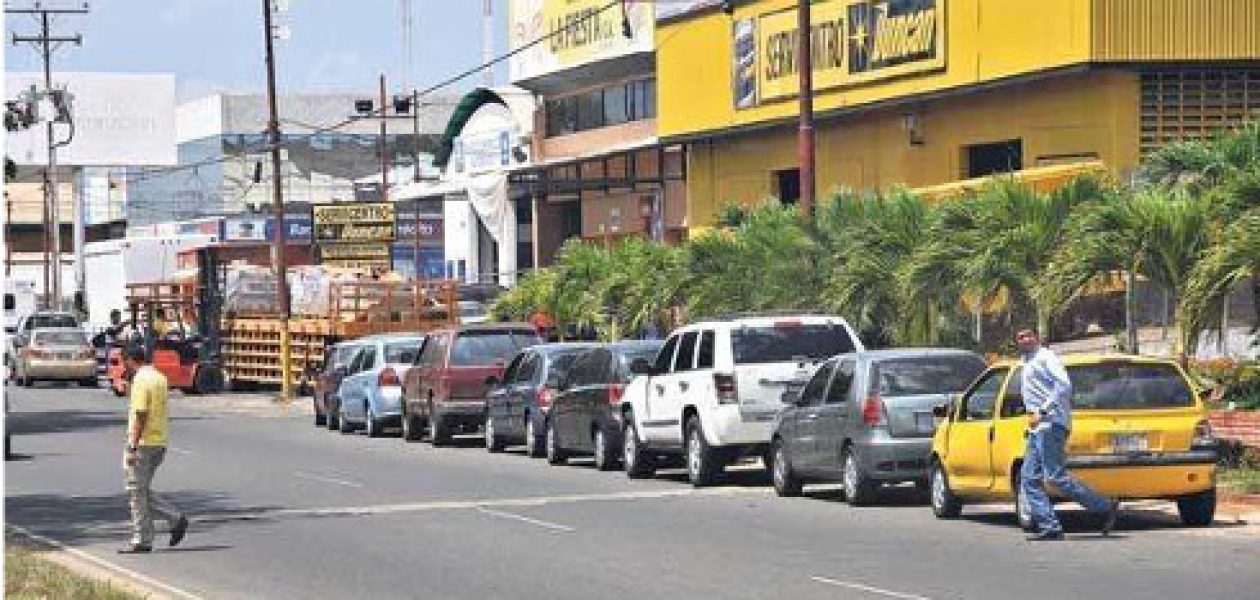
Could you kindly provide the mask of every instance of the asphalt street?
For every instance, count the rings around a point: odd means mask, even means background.
[[[223,410],[231,404],[175,395],[170,449],[155,488],[195,518],[187,541],[175,550],[163,547],[150,556],[118,556],[113,551],[127,539],[127,512],[121,469],[125,416],[123,401],[102,390],[9,387],[14,459],[5,464],[5,521],[163,584],[171,597],[230,598],[334,598],[519,599],[662,598],[927,599],[1255,598],[1260,588],[1260,532],[1256,526],[1222,522],[1207,530],[1184,529],[1156,503],[1129,507],[1117,535],[1104,539],[1093,532],[1094,521],[1073,507],[1063,509],[1070,539],[1061,543],[1026,543],[1006,505],[968,507],[959,521],[939,521],[908,489],[891,491],[892,506],[851,509],[828,487],[800,499],[777,499],[760,469],[735,472],[724,486],[697,491],[684,484],[682,471],[663,471],[655,480],[631,481],[622,473],[599,473],[585,459],[557,468],[516,451],[491,456],[471,437],[452,449],[313,428],[306,403],[289,410]]]

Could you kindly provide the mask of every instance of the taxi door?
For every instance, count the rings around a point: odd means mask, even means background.
[[[1018,488],[1018,472],[1014,471],[1015,462],[1023,457],[1026,446],[1026,433],[1028,429],[1027,412],[1023,402],[1022,391],[1021,367],[1015,367],[999,401],[998,415],[996,420],[992,454],[993,477],[995,491],[1002,492],[1013,491]]]
[[[995,432],[994,421],[996,403],[1010,369],[1006,367],[993,368],[979,379],[959,402],[949,427],[944,463],[951,487],[961,492],[987,491],[993,487],[993,474],[991,450]]]

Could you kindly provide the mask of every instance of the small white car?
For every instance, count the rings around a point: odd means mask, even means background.
[[[702,486],[714,483],[728,463],[748,454],[766,455],[777,415],[783,407],[784,393],[806,377],[815,364],[836,355],[866,349],[844,318],[834,316],[796,315],[743,317],[694,323],[673,332],[652,364],[639,360],[632,368],[637,375],[626,388],[620,407],[624,465],[630,478],[653,476],[659,455],[682,455],[692,485]]]

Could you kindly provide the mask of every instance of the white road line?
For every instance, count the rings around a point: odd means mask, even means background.
[[[858,590],[903,600],[931,600],[922,596],[897,592],[856,583],[848,582],[817,576],[812,576],[811,580],[820,583],[841,587]]]
[[[567,526],[540,520],[513,513],[480,507],[475,508],[481,513],[493,516],[515,520],[531,524],[553,530],[567,532],[574,532],[574,528]]]
[[[348,487],[363,488],[363,484],[347,480],[326,477],[299,471],[292,474],[296,477],[303,479],[346,486]]]
[[[485,508],[527,507],[599,501],[623,501],[645,499],[662,499],[676,497],[728,496],[733,495],[768,495],[772,493],[766,488],[730,488],[674,489],[612,493],[498,499],[438,501],[342,507],[281,509],[269,511],[218,514],[210,513],[198,516],[195,521],[208,523],[270,519],[285,517],[356,516],[380,514]]]
[[[194,600],[203,600],[199,596],[179,588],[162,582],[132,570],[97,557],[85,551],[70,547],[56,540],[32,532],[22,527],[10,524],[8,527],[19,534],[35,541],[112,571],[116,572],[126,577],[144,584],[149,587],[159,589],[179,597]]]
[[[186,455],[190,455],[194,454],[194,452],[180,448],[168,447],[169,451],[177,454]]]

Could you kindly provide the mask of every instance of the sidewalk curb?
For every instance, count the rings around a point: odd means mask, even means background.
[[[38,548],[40,557],[84,577],[99,581],[141,596],[149,600],[202,600],[202,597],[100,558],[82,550],[70,547],[53,539],[32,532],[20,526],[9,524],[5,527],[8,534],[14,535],[24,538]]]

